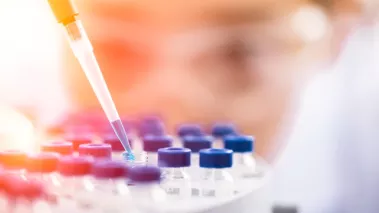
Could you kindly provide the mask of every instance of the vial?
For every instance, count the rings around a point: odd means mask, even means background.
[[[122,154],[125,150],[122,144],[118,138],[115,134],[108,134],[103,137],[103,142],[104,144],[108,144],[111,146],[112,150],[112,159],[118,160],[122,160],[123,158]],[[129,139],[129,143],[133,149],[133,141],[128,138]]]
[[[256,162],[253,155],[254,137],[250,136],[236,135],[231,135],[224,138],[224,147],[227,149],[233,150],[233,158],[234,166],[230,170],[233,177],[238,183],[238,187],[236,187],[236,192],[242,192],[246,189],[245,185],[250,183],[250,185],[254,184],[254,180],[259,180],[257,179],[260,175],[260,173],[256,167]]]
[[[101,212],[123,213],[126,212],[131,212],[132,204],[129,190],[127,185],[126,178],[127,170],[126,166],[123,162],[113,161],[108,161],[98,161],[93,165],[91,183],[86,188],[88,193],[88,197],[92,197],[95,207],[93,207]]]
[[[15,150],[6,150],[8,151],[4,151],[0,152],[0,163],[3,167],[6,173],[16,174],[17,175],[24,176],[25,174],[25,166],[27,155],[26,153],[21,151]]]
[[[49,204],[46,200],[46,193],[41,183],[37,181],[33,181],[25,179],[19,176],[11,176],[7,176],[4,181],[4,192],[7,202],[6,209],[7,210],[3,212],[22,213],[29,213],[52,212]]]
[[[177,136],[181,137],[190,136],[199,136],[204,135],[203,131],[201,126],[197,124],[182,124],[177,127]]]
[[[233,161],[232,150],[224,149],[215,149],[205,149],[200,151],[200,166],[203,170],[202,176],[198,186],[199,192],[199,196],[209,198],[226,198],[232,196],[234,193],[234,182],[232,177],[227,170],[227,169],[232,167]]]
[[[59,154],[63,156],[73,154],[73,146],[71,142],[65,141],[53,141],[42,145],[41,147],[41,151],[46,152],[51,152]]]
[[[0,212],[5,212],[9,211],[7,209],[7,197],[5,191],[4,179],[6,175],[5,174],[4,170],[1,167],[0,169]]]
[[[59,206],[58,204],[59,211],[68,212],[74,212],[79,210],[83,211],[84,210],[92,209],[93,205],[92,200],[88,195],[86,186],[90,185],[89,177],[91,173],[92,169],[93,162],[91,158],[80,156],[67,156],[59,159],[58,166],[58,171],[60,175],[60,179],[57,185],[58,186]]]
[[[187,172],[187,168],[189,168],[191,164],[191,150],[186,148],[172,147],[162,148],[158,150],[158,166],[162,169],[163,173],[163,179],[160,185],[166,192],[169,200],[176,199],[185,199],[191,197],[192,193],[192,189],[190,176]]]
[[[78,152],[80,156],[86,156],[91,157],[95,159],[111,159],[112,157],[112,150],[111,145],[107,144],[81,144],[79,147]]]
[[[42,153],[30,155],[27,157],[26,162],[27,179],[34,180],[44,183],[47,190],[53,194],[57,194],[57,184],[59,181],[59,177],[56,171],[58,163],[59,155],[55,153],[42,152]]]
[[[187,148],[191,150],[191,166],[189,169],[189,173],[192,179],[194,180],[199,178],[200,169],[199,162],[199,151],[203,149],[208,149],[212,147],[212,143],[214,139],[213,137],[204,135],[202,136],[186,136],[182,138],[183,146],[183,147]]]
[[[74,153],[78,152],[79,146],[83,144],[89,144],[93,142],[93,135],[91,134],[71,134],[64,136],[64,140],[72,143]]]
[[[254,137],[250,136],[237,135],[233,136],[228,136],[224,138],[224,147],[233,151],[233,159],[234,165],[232,169],[232,174],[235,179],[248,179],[257,177],[256,162],[253,156]]]
[[[173,138],[171,136],[165,135],[160,136],[152,135],[148,135],[143,137],[143,150],[142,155],[146,160],[147,164],[156,166],[157,164],[158,157],[157,153],[158,149],[162,148],[171,147],[173,142]]]
[[[165,207],[166,199],[166,195],[165,191],[161,188],[159,184],[161,179],[161,171],[158,167],[154,166],[137,166],[130,169],[128,174],[131,184],[129,187],[133,201],[137,205],[138,209],[143,211],[154,210],[161,210]]]
[[[229,135],[233,135],[237,134],[236,128],[233,124],[229,123],[215,123],[212,127],[211,131],[212,135],[216,138],[214,146],[216,148],[223,148],[223,139],[224,137]]]

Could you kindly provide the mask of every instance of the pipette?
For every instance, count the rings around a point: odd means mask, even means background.
[[[93,52],[93,48],[78,16],[79,14],[73,4],[70,0],[48,0],[51,8],[58,22],[63,25],[72,50],[80,64],[105,113],[113,129],[127,152],[126,156],[127,160],[134,160],[134,156],[131,149],[126,133],[107,86]]]

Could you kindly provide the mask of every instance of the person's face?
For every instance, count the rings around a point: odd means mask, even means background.
[[[92,0],[84,2],[79,7],[83,21],[94,47],[96,55],[117,107],[123,116],[145,113],[160,113],[170,126],[183,122],[196,122],[207,124],[217,121],[230,121],[236,123],[243,132],[256,135],[258,152],[263,155],[273,149],[270,143],[278,132],[278,128],[291,103],[295,88],[302,83],[319,62],[330,55],[331,40],[326,14],[319,8],[310,4],[305,0],[231,0],[153,1]],[[98,103],[88,83],[74,59],[68,61],[68,73],[67,84],[77,105],[83,107],[97,107]],[[314,17],[325,18],[325,22],[314,22]],[[311,7],[315,10],[306,10],[307,6]]]

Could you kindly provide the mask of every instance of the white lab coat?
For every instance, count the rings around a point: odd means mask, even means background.
[[[340,59],[332,70],[321,74],[307,89],[297,122],[295,130],[289,140],[289,144],[276,165],[276,174],[274,178],[274,199],[277,203],[294,204],[298,205],[301,213],[359,213],[379,213],[379,204],[377,200],[379,193],[379,137],[379,38],[378,27],[359,29],[350,39],[347,46]]]

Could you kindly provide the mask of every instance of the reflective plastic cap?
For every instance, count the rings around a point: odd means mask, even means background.
[[[209,136],[186,136],[182,138],[183,144],[183,145],[185,148],[189,148],[192,152],[196,153],[200,151],[202,149],[207,149],[212,147],[213,137]]]
[[[159,168],[158,167],[150,166],[138,166],[130,168],[129,173],[129,179],[133,182],[147,183],[150,182],[160,181],[161,176],[161,172]]]
[[[6,169],[24,169],[27,156],[28,155],[24,152],[15,150],[6,150],[8,151],[4,151],[0,152],[0,164]]]
[[[26,165],[26,170],[29,172],[46,173],[55,172],[57,168],[59,155],[55,153],[54,153],[45,152],[33,155],[29,155],[27,158]]]
[[[90,156],[96,158],[105,158],[110,159],[112,155],[112,150],[111,145],[107,144],[83,144],[79,146],[79,150],[78,151],[80,156]]]
[[[161,136],[147,135],[148,136],[144,136],[142,140],[143,140],[143,150],[147,152],[156,152],[161,148],[171,147],[172,145],[173,139],[171,136],[165,135]]]
[[[54,141],[49,143],[41,145],[41,150],[44,152],[52,152],[57,153],[61,155],[71,155],[73,152],[73,146],[71,142],[65,141]]]
[[[233,124],[225,123],[217,123],[212,126],[212,130],[211,131],[213,136],[218,137],[224,137],[228,135],[231,135],[236,134],[236,129],[234,125]]]
[[[113,152],[121,152],[126,150],[124,148],[118,137],[114,134],[109,134],[105,136],[104,135],[103,142],[105,144],[109,144],[111,147]],[[132,145],[132,141],[129,136],[128,139],[128,140],[131,147],[133,147]]]
[[[93,163],[90,158],[86,157],[78,156],[67,156],[61,158],[58,163],[58,172],[63,175],[66,176],[80,176],[87,175],[91,173],[92,165]]]
[[[146,116],[139,122],[138,127],[138,132],[140,136],[151,135],[164,135],[165,131],[165,128],[163,123],[161,119],[157,116]]]
[[[231,135],[224,137],[224,148],[232,150],[236,153],[253,152],[254,141],[254,137],[250,136],[236,135]]]
[[[189,167],[191,164],[191,150],[186,148],[173,147],[169,147],[167,148],[162,148],[158,150],[158,166],[161,167],[169,167],[173,168],[184,167]]]
[[[194,124],[182,124],[177,127],[177,135],[181,137],[193,135],[194,136],[200,136],[204,134],[202,129],[200,125]]]
[[[112,161],[99,161],[94,164],[92,170],[92,175],[96,178],[100,179],[104,179],[121,178],[126,177],[127,169],[127,168],[124,162]]]
[[[71,142],[73,146],[73,150],[76,151],[78,151],[80,145],[85,144],[87,144],[92,143],[93,139],[93,135],[91,134],[85,134],[83,135],[80,134],[76,135],[69,135],[65,136],[64,140]]]
[[[164,127],[163,124],[156,124],[142,123],[144,124],[140,124],[138,131],[140,136],[151,135],[164,135],[165,133]]]
[[[226,149],[205,149],[200,151],[200,167],[205,168],[228,168],[232,167],[233,161],[233,159],[232,154],[233,154],[232,150]]]
[[[36,199],[41,198],[45,193],[43,186],[40,182],[34,180],[26,179],[25,179],[20,176],[11,175],[4,178],[4,193],[9,197],[15,198],[18,199],[27,199],[28,201],[32,201]]]

